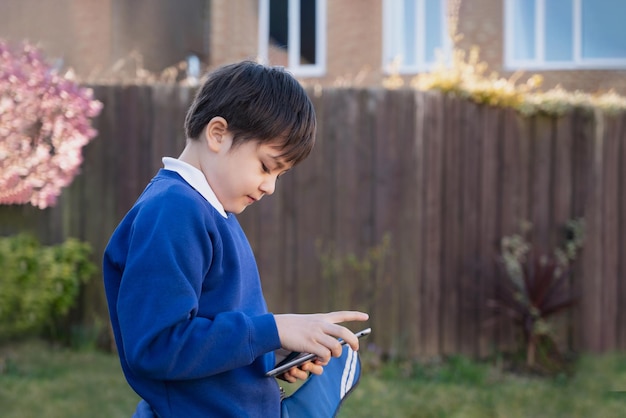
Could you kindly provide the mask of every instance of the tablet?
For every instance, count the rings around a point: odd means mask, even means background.
[[[282,361],[273,369],[267,372],[266,375],[268,377],[275,377],[284,373],[290,369],[301,365],[316,358],[316,354],[306,353],[292,352]],[[354,334],[359,338],[360,338],[370,334],[371,332],[371,327],[363,330]],[[345,346],[345,341],[340,339],[341,344]]]

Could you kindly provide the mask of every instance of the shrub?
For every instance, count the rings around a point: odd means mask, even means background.
[[[86,282],[96,271],[96,266],[90,261],[91,247],[87,244],[71,238],[61,244],[52,246],[42,246],[36,238],[27,234],[20,234],[10,237],[0,238],[0,267],[2,271],[0,278],[0,340],[26,336],[46,332],[54,336],[56,326],[74,304],[79,293],[81,285]]]
[[[607,92],[592,94],[579,91],[569,92],[558,86],[545,91],[539,90],[544,78],[537,74],[527,77],[526,82],[520,82],[524,75],[521,71],[515,72],[510,78],[505,78],[496,72],[489,72],[487,64],[479,59],[479,47],[472,47],[469,52],[455,46],[448,60],[441,55],[433,71],[421,73],[411,79],[410,86],[415,89],[423,91],[434,90],[468,99],[480,104],[501,107],[512,107],[525,116],[540,114],[560,116],[577,107],[588,109],[600,109],[609,114],[623,112],[626,108],[626,98],[612,90]],[[382,81],[384,86],[390,88],[399,88],[404,86],[404,80],[396,73]]]

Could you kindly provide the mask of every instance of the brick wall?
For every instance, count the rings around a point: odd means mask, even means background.
[[[190,53],[198,54],[207,66],[212,67],[246,58],[255,59],[258,53],[258,0],[132,0],[1,0],[0,5],[0,37],[12,40],[28,39],[40,43],[49,57],[62,57],[66,66],[72,66],[82,78],[92,75],[107,75],[119,59],[125,59],[132,72],[131,50],[141,51],[142,67],[156,73],[181,61]],[[367,86],[380,84],[385,76],[382,70],[382,0],[327,0],[327,72],[323,77],[301,80],[307,84]],[[503,70],[503,0],[449,0],[449,9],[460,3],[458,32],[464,36],[458,45],[465,49],[478,44],[481,58],[491,69],[508,78],[513,72]],[[560,84],[568,90],[580,89],[590,91],[614,89],[626,95],[626,70],[587,70],[583,71],[546,71],[538,73],[544,77],[544,89]],[[270,50],[271,63],[282,64],[286,58],[280,50]],[[525,76],[535,74],[528,71]]]
[[[313,79],[302,79],[306,82],[327,84],[346,83],[375,84],[381,81],[382,43],[382,0],[327,0],[327,72],[325,76]],[[216,66],[244,58],[255,58],[258,53],[258,0],[212,0],[211,5],[209,23],[210,48],[211,52],[210,66]],[[270,63],[283,66],[286,62],[285,53],[272,47],[269,52]]]
[[[87,74],[94,70],[109,65],[111,53],[111,28],[110,24],[111,8],[111,0],[40,0],[36,1],[16,0],[1,0],[0,5],[0,38],[15,42],[26,40],[40,45],[50,59],[62,58],[65,65],[74,67],[79,74]]]
[[[328,11],[327,26],[327,75],[319,81],[328,84],[354,84],[359,85],[380,83],[382,75],[382,0],[327,0]]]
[[[208,57],[208,49],[205,43],[205,0],[188,0],[177,2],[165,0],[1,0],[0,5],[0,38],[15,42],[26,39],[41,46],[51,61],[62,57],[65,67],[72,67],[81,78],[108,76],[119,60],[133,61],[131,51],[138,51],[142,57],[140,66],[152,72],[158,72],[181,61],[191,52]],[[128,70],[135,70],[137,66],[133,65]]]
[[[208,41],[210,45],[210,65],[215,66],[243,59],[256,59],[258,52],[258,0],[211,0],[208,27]]]
[[[480,58],[487,63],[490,69],[505,77],[511,76],[513,72],[504,69],[504,35],[503,31],[504,9],[504,0],[462,0],[460,4],[460,15],[458,33],[462,34],[463,38],[458,45],[462,48],[468,50],[474,45],[480,46]],[[582,90],[591,92],[613,90],[626,94],[626,70],[562,70],[560,71],[526,71],[522,80],[534,74],[541,74],[544,80],[542,86],[543,90],[559,85],[568,90]],[[451,5],[459,0],[448,0]]]

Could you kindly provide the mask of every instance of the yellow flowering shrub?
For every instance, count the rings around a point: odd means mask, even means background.
[[[509,78],[503,78],[495,72],[487,73],[487,64],[479,59],[479,47],[474,47],[468,52],[455,47],[448,63],[440,55],[437,66],[430,72],[418,74],[410,82],[411,87],[422,91],[437,90],[469,99],[481,104],[514,108],[526,115],[540,113],[560,115],[575,107],[599,108],[607,112],[617,112],[626,110],[626,98],[612,91],[595,95],[579,91],[569,92],[558,86],[545,92],[539,90],[543,80],[541,76],[537,74],[530,76],[525,83],[519,83],[522,72],[516,72]],[[397,74],[393,74],[383,81],[384,86],[391,89],[402,87],[405,83]]]

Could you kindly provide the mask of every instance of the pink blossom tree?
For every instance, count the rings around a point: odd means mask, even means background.
[[[13,47],[0,39],[0,204],[30,204],[42,209],[54,205],[63,188],[69,185],[77,173],[82,162],[82,148],[97,134],[91,125],[91,119],[99,114],[103,105],[94,99],[91,89],[81,87],[67,75],[60,75],[45,60],[40,50],[25,42],[19,47]]]

